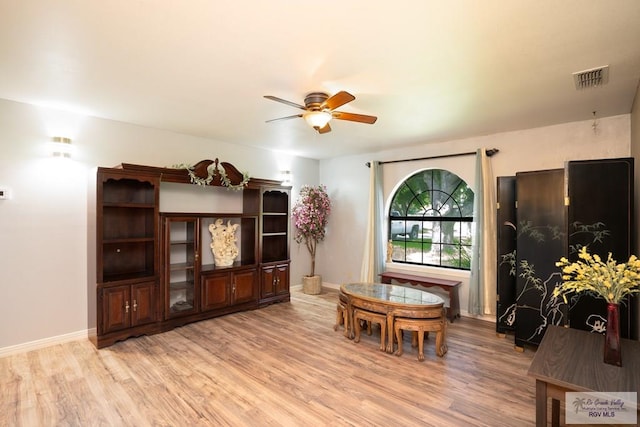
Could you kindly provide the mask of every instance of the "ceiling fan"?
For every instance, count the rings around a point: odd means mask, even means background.
[[[335,111],[335,109],[352,101],[356,98],[346,91],[341,91],[330,97],[327,93],[321,92],[313,92],[306,95],[304,102],[305,106],[273,96],[266,95],[265,98],[282,103],[304,110],[306,112],[299,114],[265,121],[270,122],[302,117],[312,127],[320,134],[326,133],[332,131],[329,122],[332,118],[363,123],[372,124],[376,122],[377,117],[373,116],[351,113]]]

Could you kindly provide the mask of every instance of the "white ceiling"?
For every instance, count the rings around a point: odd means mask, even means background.
[[[272,149],[317,159],[587,119],[596,111],[598,117],[629,113],[640,76],[640,0],[402,0],[391,2],[356,0],[281,0],[259,1],[175,0],[0,0],[0,98],[82,112],[90,115],[235,143]],[[344,89],[357,98],[338,110],[379,116],[374,125],[333,120],[331,133],[319,135],[301,119],[264,123],[269,119],[296,114],[301,110],[262,98],[268,94],[302,104],[307,92],[324,91],[333,94]],[[609,64],[609,83],[603,87],[576,91],[571,73]]]

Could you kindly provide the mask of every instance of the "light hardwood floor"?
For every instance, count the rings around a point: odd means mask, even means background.
[[[232,426],[525,426],[534,425],[535,407],[535,381],[526,374],[534,353],[529,349],[523,353],[514,351],[512,338],[497,338],[493,324],[466,318],[457,321],[448,328],[448,352],[443,359],[436,356],[432,336],[425,343],[425,362],[417,362],[417,350],[411,347],[409,333],[405,339],[405,354],[400,357],[380,352],[378,330],[357,344],[333,330],[338,292],[326,289],[322,295],[312,296],[293,290],[291,303],[276,304],[260,310],[230,315],[193,324],[162,334],[131,339],[97,351],[89,341],[83,340],[16,355],[0,358],[0,426],[193,426],[197,425]]]

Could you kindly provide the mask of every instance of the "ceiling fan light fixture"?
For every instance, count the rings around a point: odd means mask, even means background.
[[[329,123],[332,119],[371,124],[376,123],[377,117],[367,115],[336,111],[336,109],[356,99],[351,93],[341,91],[329,97],[325,92],[313,92],[308,94],[304,100],[304,105],[302,105],[270,95],[263,96],[268,99],[286,104],[304,111],[303,113],[271,120],[267,120],[267,122],[297,118],[302,118],[315,130],[321,135],[332,131],[331,127]]]
[[[303,117],[308,124],[315,129],[318,130],[325,127],[332,117],[332,113],[325,111],[309,111],[305,113],[304,112]]]

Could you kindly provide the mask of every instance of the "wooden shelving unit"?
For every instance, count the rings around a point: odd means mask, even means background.
[[[153,174],[141,173],[132,174],[118,169],[99,168],[97,174],[97,202],[96,220],[97,242],[96,283],[89,287],[89,298],[96,300],[97,314],[95,344],[99,347],[105,346],[125,337],[153,331],[158,318],[157,297],[159,293],[158,258],[158,217],[159,177]]]
[[[242,310],[254,309],[267,304],[289,300],[289,221],[289,187],[281,187],[279,182],[252,178],[238,196],[242,210],[234,213],[198,212],[160,212],[160,182],[167,182],[191,185],[188,172],[183,169],[174,169],[128,164],[113,168],[97,168],[96,217],[89,218],[96,230],[95,284],[90,279],[88,296],[91,305],[96,307],[96,336],[92,339],[97,347],[103,347],[133,336],[162,332],[184,324]],[[219,218],[238,224],[237,232],[239,255],[232,266],[215,266],[210,248],[209,225]],[[235,186],[244,176],[232,165],[222,162],[226,175]],[[193,169],[198,176],[205,176],[211,166],[218,166],[218,162],[206,160],[198,163]],[[219,173],[208,185],[223,186]]]

